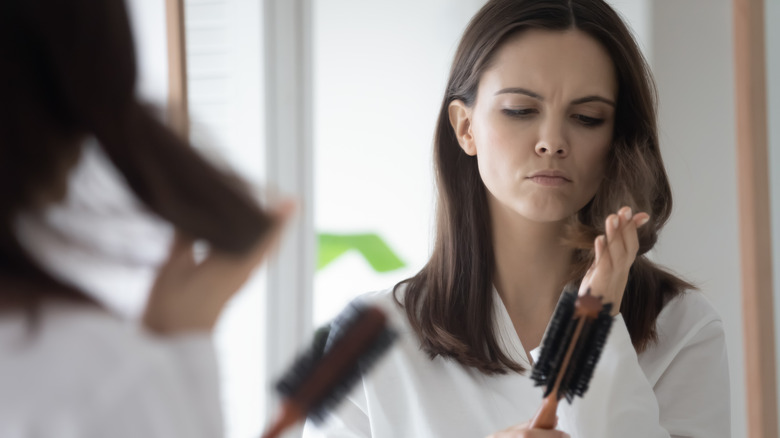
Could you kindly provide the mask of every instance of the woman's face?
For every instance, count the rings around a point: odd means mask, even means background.
[[[612,60],[604,48],[593,38],[578,30],[560,31],[528,30],[504,43],[497,53],[491,67],[485,71],[479,83],[476,101],[471,108],[456,100],[450,107],[450,118],[464,152],[477,157],[480,175],[488,190],[491,207],[505,207],[531,220],[541,222],[560,221],[576,213],[593,198],[604,175],[607,154],[612,140],[618,87]]]

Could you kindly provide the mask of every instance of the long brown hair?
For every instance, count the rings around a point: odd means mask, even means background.
[[[408,319],[422,342],[422,347],[432,358],[441,355],[489,374],[525,370],[501,350],[492,326],[494,258],[491,224],[485,187],[480,178],[476,158],[467,155],[459,145],[448,116],[449,105],[456,99],[473,106],[481,76],[489,68],[498,49],[513,35],[530,28],[558,31],[577,29],[598,40],[608,51],[614,64],[619,84],[614,133],[605,177],[595,196],[572,220],[566,240],[575,248],[570,281],[579,282],[594,258],[593,239],[604,232],[605,218],[623,205],[650,213],[652,220],[639,230],[640,250],[630,273],[620,310],[625,320],[636,351],[642,351],[656,338],[655,321],[667,299],[692,286],[655,265],[645,255],[657,241],[658,233],[670,215],[672,204],[671,192],[659,149],[656,116],[656,91],[649,68],[630,32],[617,13],[602,0],[491,0],[474,16],[463,35],[454,59],[436,127],[434,142],[434,161],[438,195],[436,240],[430,260],[419,273],[395,286],[396,299],[403,302]],[[407,286],[402,300],[397,296],[401,284]]]
[[[192,147],[165,127],[136,97],[136,60],[127,13],[123,0],[3,0],[0,4],[0,158],[0,306],[32,308],[46,295],[88,301],[83,293],[52,278],[33,261],[22,248],[13,232],[13,221],[19,211],[28,208],[40,191],[50,186],[65,167],[78,156],[84,136],[93,135],[135,193],[151,210],[189,236],[204,239],[216,248],[235,253],[245,252],[266,233],[272,223],[238,179],[217,170],[198,155]]]

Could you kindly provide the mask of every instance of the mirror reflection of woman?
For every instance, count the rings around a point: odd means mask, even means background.
[[[434,150],[438,195],[436,241],[430,260],[418,274],[389,290],[362,297],[387,308],[404,337],[319,431],[309,424],[305,436],[350,437],[561,437],[730,437],[729,377],[722,320],[701,292],[647,258],[672,210],[671,191],[660,153],[657,129],[655,91],[651,74],[627,26],[603,0],[492,0],[476,14],[463,35],[452,66],[435,133]],[[558,431],[531,430],[527,424],[540,405],[542,394],[527,375],[563,287],[573,282],[613,304],[614,324],[585,397],[559,407]]]

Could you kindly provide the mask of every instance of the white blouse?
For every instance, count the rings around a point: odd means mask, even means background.
[[[106,437],[191,438],[221,437],[223,433],[216,357],[209,333],[194,333],[165,338],[151,335],[103,310],[73,304],[51,303],[44,306],[37,330],[27,331],[29,327],[21,312],[0,315],[0,438],[102,438]]]
[[[708,300],[700,292],[686,292],[671,300],[657,317],[658,341],[638,355],[633,348],[627,328],[621,315],[616,316],[609,336],[585,397],[574,399],[572,406],[562,399],[558,409],[558,428],[577,438],[644,438],[679,437],[718,438],[730,436],[730,399],[728,366],[722,321]],[[532,418],[542,402],[542,389],[534,386],[527,373],[489,376],[442,357],[429,359],[411,328],[404,312],[393,300],[392,290],[365,295],[364,299],[379,305],[387,311],[400,336],[395,345],[368,374],[319,430],[308,421],[303,438],[336,437],[410,438],[414,437],[481,438]],[[499,341],[508,355],[529,370],[531,366],[500,297],[494,290],[494,322]],[[538,356],[538,348],[531,355]]]

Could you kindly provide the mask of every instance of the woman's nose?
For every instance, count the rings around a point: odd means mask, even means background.
[[[543,141],[539,141],[536,146],[536,153],[541,156],[546,155],[552,155],[560,157],[564,157],[568,155],[568,148],[563,145],[553,146]]]
[[[567,156],[569,151],[569,146],[564,134],[562,123],[556,121],[550,120],[543,125],[537,142],[535,148],[536,153],[540,156],[556,156],[562,158]]]

